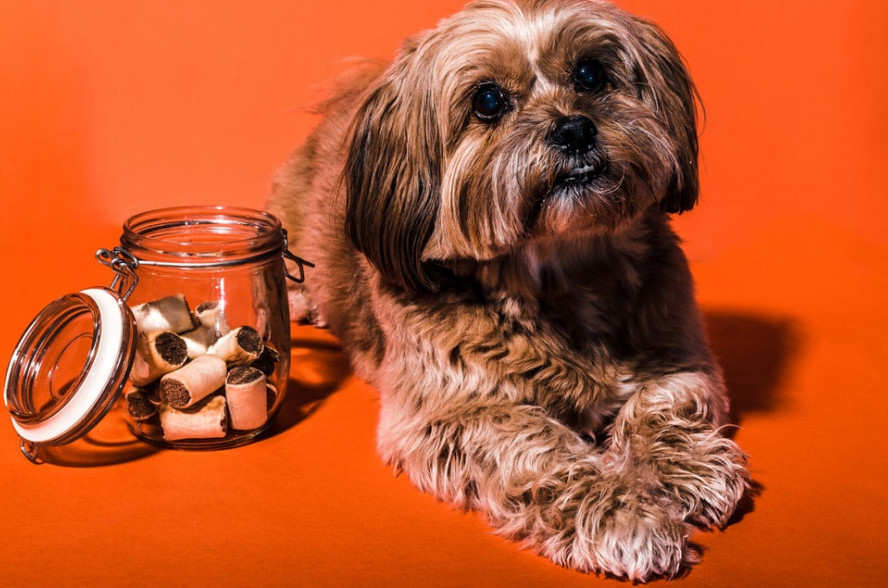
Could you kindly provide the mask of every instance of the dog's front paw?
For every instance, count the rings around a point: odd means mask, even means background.
[[[658,455],[653,464],[660,482],[673,501],[681,505],[684,519],[688,522],[705,528],[726,526],[737,505],[749,488],[749,475],[746,465],[746,456],[734,442],[713,431],[709,433],[697,435],[693,442],[680,445],[683,449],[681,455]]]
[[[573,499],[558,498],[554,504],[558,511],[550,520],[558,521],[562,528],[546,530],[537,546],[540,552],[560,565],[579,570],[641,582],[657,578],[673,578],[698,560],[698,554],[688,543],[689,528],[667,504],[656,503],[644,488],[635,485],[635,481],[609,480],[604,477],[594,481],[583,491],[572,493]]]
[[[299,324],[310,325],[320,328],[326,328],[327,324],[314,303],[307,291],[300,287],[288,289],[288,301],[290,318],[291,322]]]
[[[577,534],[574,540],[568,565],[582,570],[593,571],[634,581],[646,581],[658,577],[672,578],[679,574],[683,567],[696,561],[696,555],[688,546],[688,529],[682,522],[676,520],[664,510],[637,507],[633,505],[619,504],[601,518],[588,514],[577,521]]]

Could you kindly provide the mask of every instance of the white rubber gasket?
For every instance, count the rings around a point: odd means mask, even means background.
[[[124,331],[123,317],[117,299],[107,289],[91,288],[79,292],[93,300],[98,307],[100,328],[96,334],[98,341],[92,365],[78,388],[72,392],[69,401],[53,415],[42,422],[31,425],[23,425],[14,420],[12,424],[20,437],[34,443],[47,443],[63,436],[76,427],[95,410],[114,376]]]

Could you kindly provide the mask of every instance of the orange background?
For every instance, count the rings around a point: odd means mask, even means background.
[[[722,359],[740,427],[736,438],[751,456],[752,472],[764,489],[753,508],[724,532],[699,534],[705,560],[676,586],[877,586],[888,579],[888,477],[885,440],[886,296],[888,292],[888,107],[888,4],[881,1],[800,1],[623,0],[622,6],[663,24],[688,60],[708,113],[702,137],[701,206],[676,221],[692,264],[716,352]],[[391,56],[402,39],[460,8],[461,0],[370,0],[321,3],[258,0],[157,2],[22,0],[0,6],[0,258],[2,265],[0,356],[8,358],[22,329],[45,304],[61,294],[109,282],[111,274],[92,259],[95,248],[115,246],[123,219],[150,207],[189,203],[262,205],[272,173],[317,121],[306,111],[346,56]],[[615,583],[567,571],[490,534],[479,515],[451,510],[393,475],[373,454],[377,399],[372,389],[351,377],[331,338],[310,329],[295,329],[290,398],[269,436],[245,448],[211,453],[149,452],[131,446],[122,454],[82,454],[97,467],[33,466],[21,456],[9,422],[0,423],[0,585],[107,586],[196,585],[231,586],[585,586]]]

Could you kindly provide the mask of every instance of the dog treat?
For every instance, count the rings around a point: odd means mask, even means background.
[[[269,344],[265,342],[264,349],[257,359],[250,364],[253,367],[261,371],[267,378],[273,374],[277,362],[280,361],[280,353]]]
[[[180,335],[187,345],[187,354],[189,359],[194,359],[199,356],[206,354],[209,348],[216,340],[215,332],[212,328],[202,325],[196,328]]]
[[[208,353],[223,358],[229,365],[240,365],[247,364],[259,358],[264,348],[264,344],[260,335],[254,328],[247,326],[241,326],[222,337],[211,347]]]
[[[219,302],[213,301],[201,303],[195,310],[194,314],[199,324],[212,330],[216,338],[230,333],[231,329],[227,323],[223,311],[222,306]]]
[[[137,386],[145,386],[165,374],[183,366],[188,359],[187,345],[184,339],[175,333],[170,331],[140,333],[133,365],[130,376],[131,381]]]
[[[174,409],[186,408],[193,405],[223,386],[227,375],[227,367],[224,359],[214,355],[204,355],[194,359],[181,368],[162,377],[159,386],[160,399]]]
[[[153,391],[142,388],[136,388],[128,391],[125,396],[128,413],[137,421],[144,421],[148,420],[157,414],[158,410],[159,400]]]
[[[130,376],[132,386],[125,394],[126,407],[133,427],[160,426],[154,434],[170,441],[185,439],[215,438],[227,436],[229,430],[248,431],[263,426],[268,421],[268,407],[275,403],[276,391],[269,379],[282,356],[273,346],[266,345],[255,326],[244,325],[232,330],[224,316],[224,303],[220,301],[204,302],[191,312],[184,295],[177,294],[132,307],[138,329],[137,350]]]
[[[191,439],[222,438],[227,434],[226,401],[225,396],[215,396],[192,410],[178,410],[169,406],[162,406],[160,413],[160,420],[164,439],[168,441]]]
[[[178,294],[135,306],[132,309],[139,331],[143,333],[149,333],[161,331],[169,331],[180,333],[191,330],[196,326],[193,319],[187,302],[184,295]]]
[[[263,426],[267,419],[267,405],[266,376],[257,368],[246,366],[236,366],[229,371],[225,384],[225,395],[227,399],[232,428],[242,430],[254,429]]]

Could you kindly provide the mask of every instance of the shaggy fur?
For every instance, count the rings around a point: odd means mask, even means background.
[[[693,528],[725,525],[748,485],[744,454],[721,433],[729,411],[721,376],[704,337],[687,264],[667,216],[690,209],[698,199],[695,89],[675,48],[658,28],[603,2],[575,0],[482,1],[440,23],[438,27],[407,41],[392,64],[355,71],[324,106],[322,123],[278,176],[268,207],[283,219],[295,251],[316,264],[303,286],[291,293],[292,316],[328,326],[341,339],[357,374],[374,384],[382,394],[377,446],[382,457],[421,488],[454,505],[483,511],[496,531],[518,540],[561,565],[637,580],[676,575],[696,557],[687,540]]]

